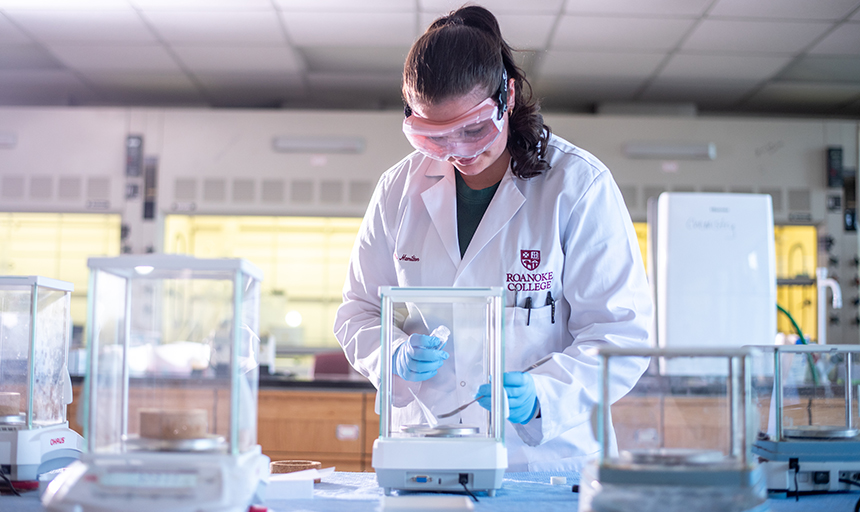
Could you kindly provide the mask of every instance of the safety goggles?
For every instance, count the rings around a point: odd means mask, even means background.
[[[467,159],[475,157],[487,150],[496,140],[501,133],[504,125],[503,116],[499,114],[499,106],[493,98],[488,98],[462,115],[452,120],[444,122],[434,122],[411,114],[403,120],[403,131],[412,146],[422,153],[434,159],[445,161],[452,157]]]

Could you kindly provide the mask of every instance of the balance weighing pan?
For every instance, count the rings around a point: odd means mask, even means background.
[[[419,434],[425,437],[466,437],[479,434],[479,427],[461,424],[441,425],[432,426],[425,424],[417,424],[413,425],[405,425],[401,427],[401,431],[405,433]]]
[[[203,452],[218,452],[226,450],[226,439],[222,436],[213,435],[200,438],[176,439],[166,439],[145,438],[136,436],[125,438],[126,448],[130,451]]]
[[[621,460],[634,464],[669,466],[684,466],[712,464],[722,462],[725,458],[724,454],[718,450],[671,448],[662,448],[658,449],[649,449],[622,451],[620,455]]]
[[[847,428],[840,426],[812,425],[810,426],[799,426],[783,429],[783,434],[785,438],[792,439],[847,439],[854,438],[860,435],[860,430],[853,428]]]

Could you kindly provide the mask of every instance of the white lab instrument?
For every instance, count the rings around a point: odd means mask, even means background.
[[[743,512],[768,510],[764,475],[751,453],[754,419],[750,405],[751,358],[756,351],[745,348],[626,349],[607,348],[599,350],[601,385],[596,417],[596,433],[601,446],[601,456],[583,470],[580,483],[579,512],[605,512],[634,509],[640,512]],[[660,359],[694,359],[698,361],[679,361],[683,365],[705,365],[725,368],[725,374],[688,377],[662,374],[646,376],[626,399],[636,406],[636,414],[612,414],[619,451],[613,454],[610,444],[613,434],[610,422],[610,381],[614,366],[622,367],[624,358],[645,356]]]
[[[860,347],[853,345],[796,345],[761,348],[772,352],[766,361],[773,364],[762,365],[757,373],[755,401],[762,419],[752,451],[762,459],[767,474],[768,488],[771,492],[791,494],[860,491],[860,423],[856,390],[857,367],[860,363]]]
[[[54,511],[103,512],[122,510],[126,512],[198,512],[245,512],[257,496],[268,473],[268,462],[256,441],[259,350],[258,330],[261,272],[247,261],[235,259],[208,260],[176,255],[141,255],[90,259],[87,338],[89,354],[84,392],[86,413],[84,423],[87,453],[49,484],[41,500],[46,509]],[[140,354],[163,354],[143,365]],[[208,346],[209,350],[187,350],[192,345]]]
[[[68,403],[72,402],[72,390],[67,361],[71,331],[70,300],[74,284],[40,276],[0,276],[0,472],[4,480],[8,479],[14,482],[34,482],[40,474],[68,465],[81,457],[82,437],[69,428],[66,415]]]
[[[380,434],[373,447],[373,464],[379,484],[388,496],[395,490],[418,491],[485,491],[492,497],[500,486],[507,464],[507,453],[504,446],[503,379],[502,289],[498,287],[484,288],[455,288],[381,287],[381,369],[379,395]],[[431,379],[423,382],[408,382],[395,375],[392,358],[395,349],[410,333],[429,334],[441,326],[447,327],[451,334],[444,348],[451,356]],[[479,385],[491,384],[492,395],[490,412],[476,403],[437,423],[435,415],[453,409],[474,399]],[[456,376],[462,368],[479,377],[470,382]],[[419,404],[415,391],[425,385],[424,404]]]
[[[694,193],[666,192],[659,195],[655,210],[653,202],[649,209],[649,234],[656,238],[648,243],[652,251],[651,282],[655,292],[657,346],[668,348],[699,347],[732,347],[773,344],[777,330],[776,283],[773,218],[771,197],[766,194]],[[691,360],[666,360],[669,366],[660,370],[678,375],[699,375],[703,373],[723,372],[722,368],[688,367],[682,365],[698,361]]]

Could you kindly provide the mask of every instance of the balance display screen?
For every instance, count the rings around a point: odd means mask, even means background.
[[[113,472],[101,476],[100,483],[105,486],[116,487],[149,488],[189,488],[197,485],[197,478],[196,474],[180,473],[133,472]]]

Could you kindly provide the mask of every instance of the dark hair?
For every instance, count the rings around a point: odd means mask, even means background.
[[[497,92],[505,71],[515,84],[515,107],[509,114],[509,132],[507,148],[511,156],[511,168],[515,176],[526,179],[535,176],[551,167],[545,157],[551,130],[544,124],[539,105],[523,72],[513,61],[513,50],[502,37],[496,18],[485,8],[477,6],[465,6],[434,21],[411,48],[404,66],[402,92],[407,108],[410,102],[431,104],[471,93],[477,87],[482,87],[488,96]]]

